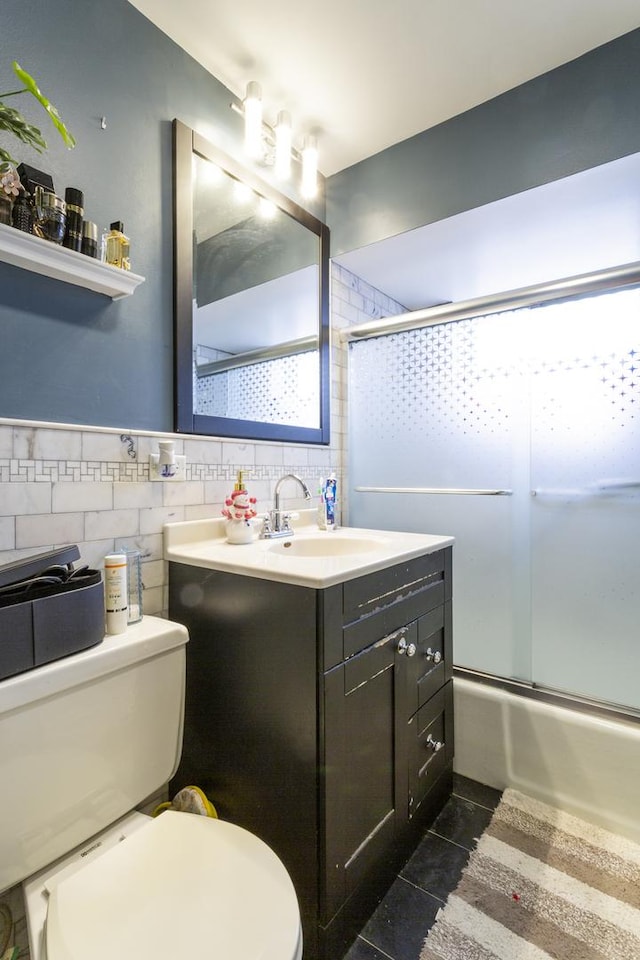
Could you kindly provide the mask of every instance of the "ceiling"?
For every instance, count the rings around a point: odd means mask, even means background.
[[[139,10],[241,99],[249,79],[261,83],[266,121],[273,122],[279,109],[291,111],[297,146],[306,131],[318,134],[320,171],[327,177],[640,26],[639,0],[442,0],[325,0],[321,5],[303,0],[180,0],[129,0]],[[640,175],[637,160],[630,158],[471,211],[340,256],[338,261],[410,309],[483,295],[640,259],[640,213],[636,187]]]
[[[133,5],[241,99],[249,79],[262,85],[266,121],[274,122],[279,109],[289,109],[300,144],[303,133],[317,132],[319,142],[319,167],[326,177],[568,61],[640,25],[639,0],[394,0],[324,0],[320,3],[303,0],[179,0],[130,0]]]

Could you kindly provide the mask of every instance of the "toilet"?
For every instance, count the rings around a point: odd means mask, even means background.
[[[0,893],[21,881],[24,890],[31,960],[169,960],[180,956],[232,960],[302,960],[302,936],[299,907],[291,879],[279,858],[262,840],[233,823],[169,809],[153,819],[134,808],[169,781],[178,766],[181,751],[187,630],[178,624],[145,615],[143,620],[92,648],[0,682],[0,768],[4,773],[0,798]]]

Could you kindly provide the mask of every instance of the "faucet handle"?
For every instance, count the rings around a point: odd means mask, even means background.
[[[290,522],[293,516],[294,515],[288,512],[283,512],[281,515],[281,532],[291,532],[291,527]]]
[[[260,534],[260,538],[265,538],[269,536],[272,532],[272,526],[271,517],[268,513],[263,516],[262,528]]]

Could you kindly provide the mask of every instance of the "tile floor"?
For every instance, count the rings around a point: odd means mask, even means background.
[[[342,960],[418,960],[424,940],[448,894],[454,890],[476,840],[487,826],[502,792],[454,774],[453,795],[435,820],[346,955]]]

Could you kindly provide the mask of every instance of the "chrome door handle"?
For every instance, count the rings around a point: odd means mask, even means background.
[[[442,654],[438,651],[434,651],[429,647],[426,651],[425,656],[427,660],[432,661],[436,665],[440,663],[442,659]]]
[[[428,747],[435,753],[444,747],[444,741],[435,741],[431,733],[427,737],[425,743],[427,747]]]

